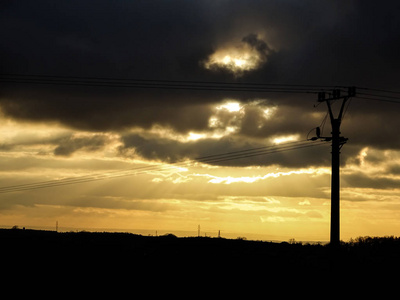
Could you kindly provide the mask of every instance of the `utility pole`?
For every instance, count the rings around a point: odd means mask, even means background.
[[[318,94],[318,102],[326,102],[328,109],[332,128],[331,137],[320,137],[320,129],[318,126],[316,131],[317,137],[311,140],[321,139],[328,141],[332,141],[332,149],[331,156],[332,154],[331,179],[331,216],[330,239],[330,243],[333,247],[337,247],[340,243],[340,150],[347,141],[349,139],[341,136],[340,127],[342,121],[345,105],[348,99],[355,96],[356,92],[355,87],[348,87],[347,95],[341,96],[341,89],[334,89],[331,94],[329,93],[327,99],[325,91]],[[337,118],[335,118],[332,109],[331,101],[342,99],[340,111]]]

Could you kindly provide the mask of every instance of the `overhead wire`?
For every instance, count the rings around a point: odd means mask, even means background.
[[[383,102],[385,102],[395,104],[400,104],[400,98],[397,102],[396,100],[384,99],[380,96],[376,97],[370,97],[360,96],[356,96],[357,99],[368,100]]]
[[[93,174],[69,178],[32,183],[8,186],[0,187],[0,194],[4,193],[17,192],[47,188],[68,185],[84,183],[102,180],[138,175],[153,172],[160,172],[176,168],[187,167],[194,162],[205,164],[214,164],[232,160],[240,159],[276,153],[287,151],[324,145],[326,143],[310,143],[307,141],[299,141],[295,142],[289,142],[284,144],[267,146],[248,149],[219,154],[204,156],[195,158],[189,162],[185,161],[186,162],[173,163],[166,166],[149,166],[133,168],[120,171]]]
[[[235,82],[213,81],[176,80],[154,79],[132,78],[96,77],[70,76],[51,75],[2,73],[0,76],[0,84],[23,84],[72,86],[95,87],[118,88],[151,89],[182,90],[217,91],[247,92],[262,93],[311,93],[315,94],[322,91],[329,91],[333,89],[339,89],[342,91],[349,87],[344,86],[300,84],[268,83],[256,83],[236,81]],[[357,87],[357,93],[356,97],[360,99],[386,102],[400,104],[400,97],[391,96],[386,94],[400,95],[400,91],[361,87]]]
[[[389,96],[380,94],[373,93],[375,94],[358,92],[358,95],[362,95],[374,97],[384,98],[391,99],[399,100],[400,102],[400,97]]]
[[[331,88],[334,86],[326,85],[321,85],[299,84],[289,84],[267,83],[242,82],[240,81],[231,82],[215,81],[204,81],[182,80],[151,79],[135,78],[127,78],[105,77],[92,77],[70,76],[47,75],[31,74],[14,74],[0,73],[0,78],[4,77],[4,79],[10,78],[19,79],[23,78],[27,79],[32,78],[65,79],[74,80],[88,80],[107,81],[111,81],[115,82],[119,81],[146,82],[152,82],[175,83],[180,83],[187,84],[185,83],[200,84],[206,84],[239,85],[269,86],[285,86],[300,87],[323,88]]]
[[[247,158],[262,155],[269,154],[291,150],[298,149],[310,146],[313,146],[307,140],[303,141],[298,141],[295,145],[291,142],[285,144],[280,146],[281,147],[275,146],[260,147],[265,149],[254,148],[243,153],[244,151],[237,151],[242,153],[237,153],[223,154],[216,157],[210,157],[205,159],[201,158],[198,158],[197,161],[209,164],[212,163],[227,161],[236,159]]]
[[[66,76],[44,75],[5,74],[0,74],[0,83],[26,84],[49,85],[83,86],[92,87],[104,87],[127,88],[152,89],[165,89],[198,90],[221,91],[252,92],[287,93],[316,93],[330,86],[316,85],[286,84],[266,83],[232,82],[176,80],[138,79],[119,78],[103,77],[86,77]]]
[[[110,172],[104,173],[87,175],[78,177],[69,178],[58,180],[54,180],[34,183],[28,184],[17,185],[0,188],[0,193],[5,192],[17,190],[24,190],[33,189],[56,186],[70,184],[80,183],[100,180],[125,176],[135,175],[145,173],[152,171],[163,171],[169,168],[177,167],[182,166],[182,163],[178,164],[173,164],[170,166],[165,167],[153,166],[140,167],[136,168],[119,171]],[[254,156],[255,154],[259,155],[266,154],[266,152],[261,152],[255,153],[254,151],[255,149],[248,149],[249,150],[237,151],[238,152],[242,152],[241,155],[236,154],[235,156],[232,156],[232,152],[228,154],[226,153],[218,155],[213,155],[212,159],[207,159],[207,157],[202,157],[193,159],[203,163],[214,163],[218,161],[237,159],[245,156],[250,154]],[[266,147],[255,148],[258,149],[263,148],[267,149],[275,146],[268,146]]]
[[[396,94],[400,95],[400,91],[387,90],[383,89],[370,88],[362,87],[357,87],[358,90],[363,90],[377,92],[381,92],[385,93]]]
[[[358,98],[364,100],[369,100],[383,102],[391,103],[396,104],[400,104],[400,97],[398,96],[392,96],[395,95],[400,95],[400,92],[391,90],[379,89],[373,88],[357,87],[357,91],[356,98]]]

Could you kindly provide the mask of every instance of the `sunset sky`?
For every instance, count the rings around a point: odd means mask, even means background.
[[[330,142],[301,142],[314,135],[313,128],[324,125],[323,136],[329,136],[331,130],[325,102],[318,105],[316,87],[326,90],[336,87],[357,86],[357,94],[346,109],[341,131],[349,141],[341,150],[341,239],[346,240],[359,236],[400,235],[400,91],[400,11],[399,1],[291,1],[287,0],[273,1],[122,1],[71,1],[6,1],[0,3],[0,227],[54,228],[57,221],[61,230],[108,230],[196,235],[199,224],[203,235],[233,237],[244,236],[250,239],[281,240],[328,241],[330,224]],[[311,93],[283,93],[244,91],[238,83],[292,85]],[[275,145],[275,153],[228,160],[203,160],[198,158],[263,147]],[[235,83],[236,90],[203,88],[213,83]],[[138,80],[153,87],[131,88],[128,80]],[[314,144],[312,147],[278,151],[282,147]],[[69,184],[51,187],[56,179]],[[170,85],[188,86],[192,88],[174,89]],[[40,188],[31,188],[25,184],[38,183]]]

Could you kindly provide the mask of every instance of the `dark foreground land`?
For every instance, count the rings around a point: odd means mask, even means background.
[[[173,235],[154,237],[123,233],[105,233],[73,232],[59,233],[52,231],[9,229],[0,229],[0,242],[3,261],[13,264],[21,272],[26,268],[34,268],[53,267],[55,274],[64,268],[72,268],[77,272],[83,272],[111,267],[116,271],[137,272],[141,267],[152,273],[158,269],[174,271],[188,270],[201,272],[205,270],[209,273],[231,272],[240,269],[241,275],[251,271],[268,272],[268,274],[289,273],[304,274],[309,273],[326,274],[336,270],[345,274],[350,272],[378,274],[400,270],[400,238],[389,237],[379,238],[359,238],[352,242],[344,243],[337,249],[332,249],[329,245],[252,241],[217,238],[202,238],[196,237],[178,238]]]

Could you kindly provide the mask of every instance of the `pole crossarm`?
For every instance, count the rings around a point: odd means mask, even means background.
[[[333,89],[331,93],[325,92],[319,92],[318,95],[318,102],[322,102],[332,100],[336,100],[346,98],[355,97],[356,95],[356,87],[354,86],[352,86],[347,88],[347,95],[343,95],[341,89]],[[327,94],[330,97],[326,98]]]

